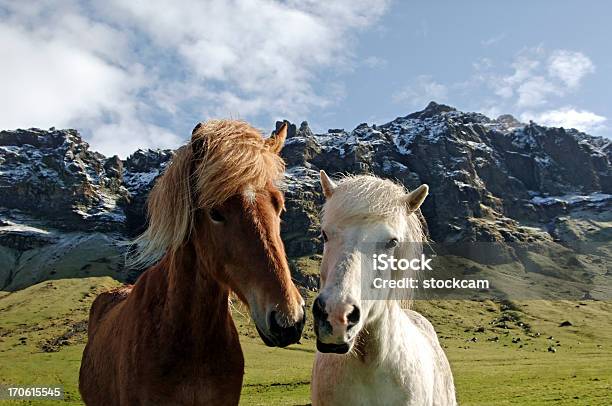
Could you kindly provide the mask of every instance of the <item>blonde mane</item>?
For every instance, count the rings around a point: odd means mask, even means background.
[[[326,201],[322,211],[323,224],[329,221],[346,224],[353,222],[372,222],[390,218],[406,213],[405,197],[408,192],[403,186],[390,180],[368,175],[347,175],[338,181],[332,197]],[[405,241],[416,242],[426,242],[426,237],[421,219],[420,209],[406,216],[407,223]]]
[[[131,266],[144,267],[154,264],[166,253],[174,254],[188,239],[193,227],[193,218],[196,209],[215,207],[234,195],[260,190],[269,182],[278,182],[284,171],[284,163],[262,136],[260,132],[245,122],[232,120],[213,120],[199,124],[194,130],[190,142],[177,150],[171,162],[163,174],[157,181],[148,198],[148,229],[134,241],[135,255],[129,261]]]

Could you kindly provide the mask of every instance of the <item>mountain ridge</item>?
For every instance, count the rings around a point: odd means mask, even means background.
[[[395,180],[412,190],[422,183],[429,183],[431,193],[422,208],[430,237],[437,242],[456,241],[562,241],[572,229],[573,238],[589,238],[588,225],[575,226],[572,212],[585,218],[605,215],[612,203],[611,141],[570,129],[542,127],[534,123],[523,124],[507,114],[493,120],[479,113],[461,112],[452,107],[431,102],[426,108],[380,125],[361,124],[351,131],[331,129],[326,133],[314,134],[305,121],[299,126],[290,123],[286,144],[281,153],[287,164],[285,185],[286,203],[282,232],[288,255],[293,260],[317,256],[321,249],[318,214],[323,201],[318,181],[318,171],[323,168],[330,174],[370,173]],[[75,130],[30,130],[0,131],[0,230],[0,260],[3,254],[13,265],[0,280],[16,281],[15,273],[28,269],[21,253],[56,244],[63,234],[96,233],[114,235],[119,240],[132,238],[144,230],[146,198],[156,178],[162,173],[172,156],[172,150],[138,150],[124,160],[94,152]],[[112,265],[114,274],[130,274],[118,261]],[[110,250],[121,254],[121,248],[115,247]]]

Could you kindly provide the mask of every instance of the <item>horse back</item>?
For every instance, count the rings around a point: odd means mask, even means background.
[[[91,338],[99,326],[100,322],[109,311],[127,298],[133,287],[132,285],[127,285],[105,292],[101,293],[94,301],[90,309],[89,315],[88,334]]]
[[[89,312],[88,341],[84,349],[79,378],[79,388],[84,402],[89,405],[119,404],[118,394],[114,389],[117,377],[115,359],[112,355],[117,353],[117,343],[107,338],[113,334],[113,317],[117,317],[118,312],[112,310],[117,309],[120,304],[124,303],[133,288],[130,284],[100,294],[93,302]]]

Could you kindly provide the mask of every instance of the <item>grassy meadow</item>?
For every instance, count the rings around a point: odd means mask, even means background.
[[[612,303],[592,301],[573,302],[561,301],[552,302],[540,301],[503,303],[459,301],[415,302],[415,308],[427,316],[435,326],[452,365],[460,405],[612,405]],[[38,405],[81,404],[77,386],[80,358],[86,338],[86,321],[89,307],[96,294],[119,283],[108,277],[93,277],[47,281],[13,293],[0,292],[0,384],[63,385],[65,389],[65,401],[0,401],[0,404],[33,404]],[[241,401],[245,405],[309,405],[309,383],[314,350],[314,334],[310,323],[301,342],[286,349],[270,349],[261,343],[250,320],[242,314],[241,306],[237,306],[234,313],[239,328],[246,361],[246,370]],[[560,327],[563,321],[569,321],[571,326]]]

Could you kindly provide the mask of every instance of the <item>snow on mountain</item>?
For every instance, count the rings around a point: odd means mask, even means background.
[[[599,212],[609,210],[612,199],[612,148],[609,140],[592,136],[570,129],[542,127],[534,123],[521,123],[508,114],[492,119],[478,113],[462,112],[450,107],[432,102],[425,109],[380,125],[361,124],[351,131],[333,128],[322,134],[314,134],[305,122],[298,127],[292,124],[282,154],[288,165],[285,180],[286,206],[282,231],[289,257],[295,258],[320,252],[318,216],[322,201],[318,178],[319,169],[324,169],[332,176],[350,173],[371,173],[398,181],[411,190],[424,182],[430,185],[430,195],[422,209],[432,239],[440,241],[463,239],[467,241],[542,238],[549,224],[562,215],[577,208]],[[91,150],[75,130],[30,130],[0,131],[0,248],[7,237],[21,231],[40,238],[41,243],[48,244],[54,242],[34,230],[48,230],[55,236],[71,232],[104,232],[126,238],[136,235],[146,227],[145,206],[149,191],[172,157],[172,150],[138,150],[124,161],[115,156],[108,158]],[[541,224],[539,233],[529,232],[534,225]]]

